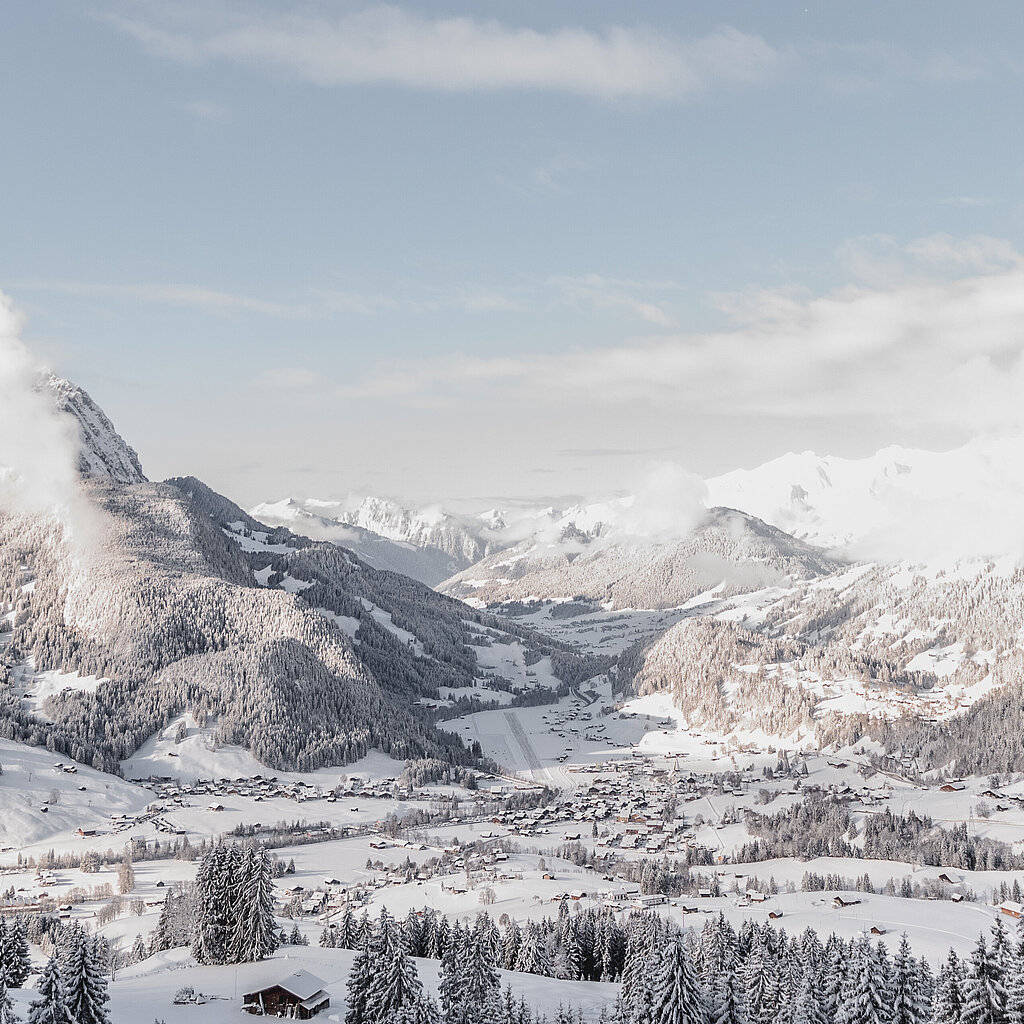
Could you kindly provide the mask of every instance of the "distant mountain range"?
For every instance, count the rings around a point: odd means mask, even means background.
[[[242,745],[268,766],[307,769],[350,761],[374,747],[398,756],[470,761],[474,752],[442,728],[428,705],[447,705],[513,686],[495,665],[542,667],[546,688],[563,689],[610,670],[624,692],[669,689],[688,718],[723,733],[737,728],[796,742],[815,736],[848,741],[871,733],[892,747],[911,746],[936,765],[956,761],[984,771],[1014,763],[1019,748],[1020,668],[1024,661],[1024,575],[1015,543],[1024,469],[1017,442],[978,442],[944,454],[890,448],[862,461],[794,455],[706,482],[711,509],[686,501],[658,509],[643,495],[572,506],[470,516],[407,508],[385,500],[279,502],[246,512],[193,477],[149,483],[136,454],[85,391],[57,377],[38,384],[77,425],[83,489],[92,511],[88,529],[67,531],[55,512],[0,514],[0,718],[5,733],[110,770],[185,711],[219,743]],[[573,616],[633,609],[676,609],[670,627],[625,651],[616,665],[496,613],[539,601],[574,603]],[[908,709],[943,723],[896,729]],[[38,704],[21,692],[38,677],[51,695]],[[934,541],[946,541],[945,558],[919,564]]]

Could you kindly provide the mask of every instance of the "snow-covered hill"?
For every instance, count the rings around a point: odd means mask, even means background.
[[[788,454],[750,470],[737,470],[707,481],[709,502],[743,509],[810,543],[840,550],[851,557],[897,561],[946,556],[997,556],[1024,550],[1024,526],[1018,511],[1024,501],[1024,438],[975,441],[945,453],[891,446],[863,459],[846,459],[806,452]]]

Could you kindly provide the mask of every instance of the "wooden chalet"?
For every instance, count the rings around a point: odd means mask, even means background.
[[[279,981],[260,990],[244,995],[242,1009],[251,1014],[272,1016],[303,1020],[308,1019],[330,1006],[330,1000],[322,980],[304,970],[299,970],[286,976]]]

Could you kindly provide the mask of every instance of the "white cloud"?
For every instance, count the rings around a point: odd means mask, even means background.
[[[74,543],[79,554],[83,554],[95,536],[96,526],[93,515],[79,487],[77,464],[79,442],[73,420],[59,415],[47,388],[40,388],[44,370],[35,360],[21,339],[22,318],[5,295],[0,292],[0,510],[17,512],[32,511],[54,516],[65,527],[65,537]]]
[[[222,122],[230,116],[230,110],[225,106],[215,101],[204,99],[198,99],[184,104],[184,110],[201,120],[212,122]]]
[[[275,302],[253,297],[211,289],[203,286],[162,283],[130,283],[108,284],[93,282],[51,280],[47,281],[25,281],[13,283],[9,286],[20,291],[35,291],[131,300],[151,304],[195,308],[206,310],[233,310],[275,316],[306,316],[310,312],[306,307]]]
[[[470,16],[430,17],[398,6],[374,6],[340,14],[282,13],[236,5],[217,6],[168,0],[131,15],[111,18],[114,24],[154,51],[185,62],[226,60],[264,69],[274,68],[323,86],[381,83],[446,92],[516,89],[557,91],[609,100],[637,98],[678,99],[715,86],[758,83],[771,74],[783,60],[780,53],[762,39],[727,26],[699,39],[677,39],[649,29],[612,26],[600,32],[574,27],[543,31]]]
[[[736,329],[700,334],[675,334],[603,348],[487,358],[458,354],[438,360],[382,366],[374,376],[348,389],[349,394],[458,400],[481,395],[491,409],[537,406],[565,419],[586,414],[603,422],[620,415],[625,425],[640,410],[663,409],[689,422],[702,416],[788,419],[799,418],[872,420],[894,437],[905,428],[955,428],[970,432],[1024,427],[1024,259],[999,240],[952,240],[932,237],[904,247],[922,269],[873,286],[849,285],[822,296],[767,290],[748,293],[735,301]],[[949,270],[969,270],[968,276],[950,276]]]
[[[677,290],[678,286],[671,282],[642,282],[610,278],[595,273],[581,276],[559,277],[551,279],[551,283],[562,289],[564,299],[571,304],[584,304],[603,309],[619,307],[630,311],[642,320],[660,327],[671,327],[675,325],[675,321],[665,308],[663,300],[655,300],[651,293]]]

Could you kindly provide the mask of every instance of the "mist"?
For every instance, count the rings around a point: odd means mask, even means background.
[[[69,417],[59,415],[44,384],[47,370],[39,364],[21,338],[23,318],[5,294],[0,293],[0,513],[35,513],[53,517],[62,525],[66,538],[80,554],[95,535],[93,514],[82,489],[77,467],[79,444],[76,423]]]

